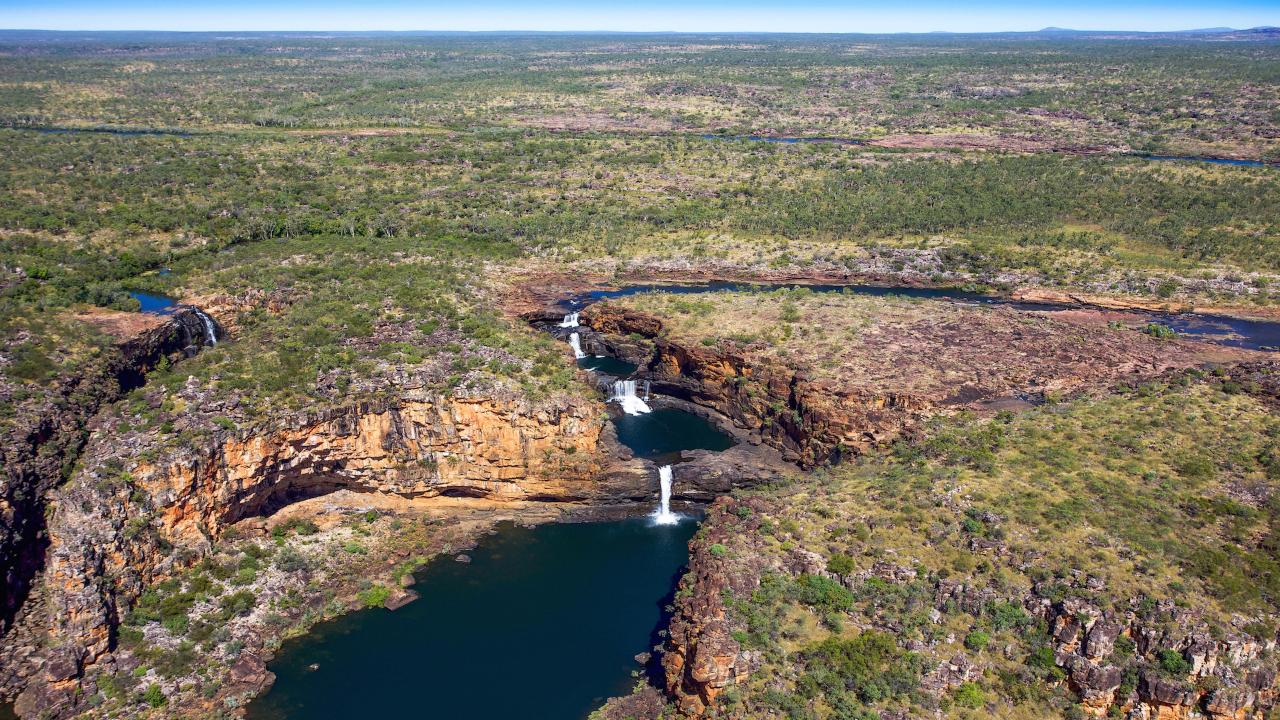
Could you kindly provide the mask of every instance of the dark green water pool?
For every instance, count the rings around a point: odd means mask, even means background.
[[[625,378],[635,372],[637,365],[614,358],[605,356],[601,357],[589,356],[577,360],[578,367],[618,377]]]
[[[422,598],[394,612],[379,609],[353,613],[317,627],[308,636],[286,643],[270,668],[278,675],[274,687],[248,707],[249,720],[349,720],[353,718],[408,717],[426,720],[581,720],[611,696],[626,694],[635,681],[631,671],[642,669],[633,656],[652,649],[663,611],[687,558],[687,544],[698,526],[692,519],[670,526],[655,526],[645,517],[618,521],[546,525],[528,530],[505,524],[472,551],[470,564],[440,557],[417,575]]]
[[[614,419],[619,441],[633,451],[637,457],[649,459],[659,464],[669,464],[679,461],[679,451],[701,449],[716,451],[726,450],[735,444],[732,437],[724,433],[707,420],[688,412],[672,408],[658,408],[649,413],[637,415],[622,415]]]

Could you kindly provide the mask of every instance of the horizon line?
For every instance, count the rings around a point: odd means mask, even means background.
[[[622,30],[602,28],[594,29],[438,29],[420,28],[399,30],[385,29],[344,30],[334,29],[290,29],[276,28],[254,29],[216,29],[106,28],[83,28],[71,29],[30,27],[0,28],[0,33],[159,33],[182,34],[265,34],[269,33],[302,35],[313,34],[350,35],[387,34],[563,34],[706,35],[727,34],[750,35],[941,35],[1036,34],[1103,34],[1108,33],[1155,34],[1217,34],[1263,30],[1278,30],[1280,26],[1267,24],[1241,28],[1223,26],[1215,27],[1156,30],[1144,30],[1120,28],[1100,29],[1084,29],[1050,26],[1032,29],[968,30],[903,30],[872,32],[844,31],[813,31],[795,30],[779,31],[757,30]]]

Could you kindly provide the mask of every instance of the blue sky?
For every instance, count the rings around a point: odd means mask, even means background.
[[[363,2],[276,0],[183,1],[135,0],[96,3],[91,0],[0,0],[0,27],[75,30],[554,30],[856,32],[1003,31],[1034,30],[1047,26],[1089,29],[1169,30],[1224,26],[1239,28],[1280,24],[1280,0],[1157,1],[1076,0],[1067,2],[984,0],[964,3],[935,0],[912,2],[813,0],[648,0],[514,2],[510,0],[367,0]]]

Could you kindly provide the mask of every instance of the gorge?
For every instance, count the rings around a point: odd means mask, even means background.
[[[375,495],[399,499],[398,512],[479,513],[448,542],[412,551],[389,578],[362,589],[353,604],[411,605],[413,610],[348,612],[337,606],[311,616],[310,624],[338,614],[303,640],[277,648],[248,645],[231,671],[239,680],[216,689],[214,698],[232,698],[253,717],[322,717],[345,706],[324,698],[325,674],[311,665],[348,675],[367,651],[383,655],[404,640],[396,628],[409,621],[435,639],[440,632],[411,618],[441,616],[434,602],[456,602],[481,616],[449,627],[470,628],[491,615],[465,595],[476,577],[522,579],[521,598],[549,585],[576,599],[592,594],[548,573],[577,577],[588,572],[573,563],[534,562],[529,573],[500,570],[467,576],[468,564],[430,556],[476,545],[466,558],[522,563],[520,532],[559,534],[571,530],[500,530],[493,540],[484,538],[498,520],[575,519],[576,532],[628,537],[616,553],[642,553],[647,541],[663,548],[648,579],[612,574],[619,593],[636,593],[636,609],[613,616],[619,626],[582,635],[648,636],[685,557],[682,542],[694,526],[669,509],[672,501],[708,503],[735,488],[766,487],[803,468],[851,458],[906,432],[954,402],[976,407],[1015,389],[1004,381],[953,397],[896,391],[880,395],[829,386],[757,359],[683,342],[655,316],[612,304],[617,299],[673,298],[695,294],[692,285],[677,290],[648,297],[623,291],[560,320],[525,314],[568,341],[579,366],[602,359],[587,375],[614,407],[612,422],[602,422],[598,398],[541,406],[496,397],[441,400],[406,385],[395,400],[300,415],[251,433],[214,431],[202,452],[183,451],[181,462],[164,454],[130,468],[124,482],[111,482],[119,461],[91,440],[80,473],[94,484],[74,481],[56,492],[59,509],[50,520],[47,578],[112,578],[86,591],[39,598],[70,610],[55,630],[67,639],[65,675],[29,688],[18,707],[76,707],[59,689],[76,686],[78,673],[118,662],[115,619],[150,586],[192,576],[193,562],[218,550],[209,542],[236,528],[241,537],[295,537],[292,530],[310,507],[339,518]],[[700,713],[728,687],[743,682],[753,661],[729,639],[724,608],[706,604],[719,586],[703,578],[711,542],[694,543],[694,569],[683,582],[694,593],[675,602],[671,633],[648,665],[687,712]],[[1242,351],[1198,349],[1193,345],[1160,345],[1162,359],[1125,362],[1114,352],[1106,373],[1069,377],[1068,384],[1112,382],[1130,373],[1149,375]],[[582,696],[560,696],[589,710],[609,695],[625,695],[627,672],[615,665],[597,685],[585,684]],[[378,524],[382,510],[371,510],[372,520],[337,522],[358,532],[334,535],[338,547]],[[200,313],[167,315],[169,323],[191,318],[193,339],[212,341]],[[1064,310],[1035,305],[994,311],[1052,317]],[[96,419],[95,437],[129,437],[106,418]],[[126,534],[143,514],[153,519],[154,534]],[[787,298],[794,288],[748,292],[749,299]],[[243,702],[272,686],[272,672],[288,682],[247,706]],[[1044,373],[1081,371],[1068,357]],[[633,655],[650,652],[642,642],[614,649]],[[1232,335],[1227,344],[1261,344],[1250,336]],[[717,501],[711,532],[727,522]],[[606,521],[597,513],[625,512],[633,518]],[[936,309],[970,314],[964,301]],[[530,694],[548,685],[530,675]],[[132,511],[139,489],[151,499]],[[937,296],[908,302],[952,303]],[[672,537],[662,527],[688,528]],[[104,516],[86,508],[117,508]],[[423,563],[415,584],[406,580]],[[530,662],[516,654],[513,668]]]
[[[377,19],[366,7],[340,32],[0,31],[0,668],[0,720],[293,720],[384,715],[585,720],[1271,720],[1280,715],[1280,141],[1280,36],[1270,27],[1177,32],[823,33],[363,33],[348,26]],[[312,23],[332,7],[289,17]]]

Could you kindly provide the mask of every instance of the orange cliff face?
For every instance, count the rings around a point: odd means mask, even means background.
[[[266,430],[215,433],[203,447],[169,452],[156,461],[129,466],[129,459],[147,455],[100,430],[90,442],[82,468],[57,494],[48,530],[50,543],[42,589],[50,649],[43,667],[56,669],[29,686],[27,702],[50,708],[72,701],[82,671],[111,651],[112,628],[146,587],[196,563],[231,525],[244,518],[269,514],[291,502],[340,489],[387,494],[430,504],[433,497],[467,497],[482,502],[529,501],[596,504],[644,493],[645,477],[606,475],[602,439],[606,419],[598,403],[586,397],[565,397],[540,403],[487,397],[441,398],[418,395],[393,402],[370,402],[278,419]]]
[[[597,452],[604,420],[597,405],[585,400],[574,400],[536,409],[517,403],[480,398],[406,400],[387,407],[364,405],[332,412],[313,418],[299,418],[291,426],[265,433],[242,434],[228,438],[199,455],[166,465],[140,465],[132,474],[163,509],[159,523],[174,537],[190,536],[200,528],[216,535],[227,525],[245,517],[267,513],[298,497],[317,495],[338,488],[393,494],[407,498],[458,496],[504,501],[543,498],[570,501],[586,499],[600,490],[593,481],[601,466]]]

